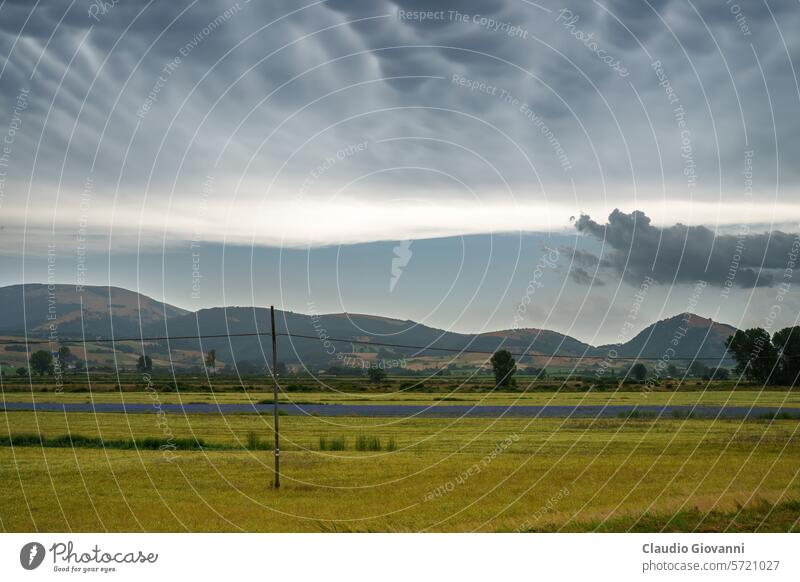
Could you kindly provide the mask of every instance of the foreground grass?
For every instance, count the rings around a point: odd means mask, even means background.
[[[713,531],[789,530],[795,500],[800,499],[800,422],[787,420],[742,422],[737,421],[620,419],[588,420],[472,419],[468,420],[282,417],[282,490],[271,490],[272,451],[247,450],[254,432],[269,443],[271,417],[252,415],[169,415],[159,423],[156,415],[0,412],[0,435],[36,434],[50,440],[76,435],[105,442],[151,439],[202,439],[207,447],[199,451],[67,447],[0,446],[0,523],[6,531],[498,531],[537,530],[658,531],[666,526],[680,532],[708,526]],[[738,511],[737,504],[748,506],[755,500],[775,505],[779,520],[765,523]],[[321,441],[344,440],[344,450],[319,450]],[[397,450],[370,451],[373,438]]]
[[[625,515],[608,519],[581,523],[571,523],[563,527],[559,527],[557,531],[584,532],[669,532],[673,533],[690,532],[780,532],[800,532],[800,500],[781,501],[773,504],[760,498],[745,505],[736,504],[734,508],[726,511],[715,509],[708,511],[703,511],[696,507],[670,512],[655,512],[636,515]],[[527,532],[546,532],[555,531],[552,525],[548,527],[526,529]]]

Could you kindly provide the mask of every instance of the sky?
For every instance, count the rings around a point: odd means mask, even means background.
[[[800,304],[792,292],[800,226],[800,82],[800,7],[797,2],[603,1],[575,4],[502,0],[478,2],[348,1],[43,2],[5,1],[0,14],[0,285],[43,281],[124,286],[185,308],[272,303],[296,311],[375,313],[463,332],[545,326],[597,344],[613,340],[635,307],[638,328],[688,309],[734,325],[778,328],[796,323]]]

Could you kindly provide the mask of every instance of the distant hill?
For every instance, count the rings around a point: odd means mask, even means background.
[[[326,364],[342,353],[358,352],[361,358],[401,359],[411,356],[447,356],[441,349],[494,351],[503,347],[513,351],[530,351],[542,354],[559,353],[577,357],[594,349],[575,339],[552,331],[531,329],[493,332],[482,334],[460,334],[430,327],[410,321],[369,315],[344,313],[313,316],[290,312],[276,311],[276,324],[278,333],[291,333],[293,337],[279,340],[279,359],[288,363]],[[229,333],[245,333],[269,332],[269,311],[264,308],[231,307],[206,309],[174,318],[150,328],[151,335],[185,336],[190,335],[221,335]],[[263,361],[272,351],[269,337],[202,339],[203,351],[214,349],[222,361],[241,360]],[[422,350],[388,346],[369,346],[331,341],[333,339],[347,339],[394,344],[401,346],[421,346]],[[180,340],[171,343],[172,347],[188,350],[200,350],[200,340]]]
[[[661,358],[669,348],[675,349],[672,358],[721,358],[725,353],[725,340],[736,332],[736,328],[693,314],[683,313],[652,324],[624,344],[601,346],[599,350],[605,352],[612,347],[616,349],[621,357],[638,357]]]
[[[479,334],[460,334],[430,327],[410,321],[371,315],[343,313],[319,315],[276,311],[277,332],[293,334],[279,340],[279,359],[287,364],[302,363],[316,368],[340,363],[342,357],[359,358],[368,361],[414,358],[415,363],[454,356],[440,349],[491,352],[503,348],[532,355],[559,355],[554,365],[566,365],[578,358],[604,358],[610,349],[615,349],[619,357],[661,358],[671,346],[676,350],[671,359],[720,358],[725,354],[724,340],[736,331],[734,327],[693,315],[681,314],[650,325],[626,343],[595,347],[555,331],[536,329],[503,330]],[[264,334],[269,333],[269,309],[249,307],[219,307],[190,312],[125,289],[114,287],[86,287],[79,294],[73,286],[57,285],[54,289],[54,303],[46,285],[28,284],[0,288],[0,336],[23,336],[26,326],[29,337],[46,337],[51,316],[55,315],[59,337],[144,337],[244,334],[254,334],[249,337],[158,340],[147,344],[146,350],[160,365],[197,366],[202,360],[202,355],[214,348],[220,365],[246,361],[261,367],[271,356],[270,337]],[[125,352],[120,365],[131,365],[141,347],[132,343],[117,345],[117,352]],[[19,349],[7,346],[4,357],[10,362],[25,356]],[[387,343],[395,346],[374,346],[332,341],[336,339]],[[97,346],[95,358],[110,354],[111,345]],[[486,357],[478,353],[471,358],[474,363]],[[543,362],[541,357],[521,363]]]
[[[45,284],[27,284],[9,286],[0,288],[0,335],[24,335],[26,330],[30,337],[47,337],[50,323],[57,323],[58,335],[89,338],[134,335],[139,333],[140,325],[146,326],[185,314],[185,310],[160,302],[138,293],[117,287],[85,286],[80,293],[74,285],[54,285],[50,291]]]

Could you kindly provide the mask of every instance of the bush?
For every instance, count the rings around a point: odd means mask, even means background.
[[[383,369],[379,368],[370,368],[367,372],[368,378],[371,383],[379,383],[383,382],[386,378],[386,373]]]

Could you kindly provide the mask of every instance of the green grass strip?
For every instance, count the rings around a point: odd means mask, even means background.
[[[185,438],[165,438],[147,437],[139,439],[106,439],[81,435],[61,435],[49,437],[31,433],[29,434],[14,434],[10,436],[0,436],[0,447],[35,447],[58,448],[76,448],[134,450],[177,450],[188,451],[211,450],[233,450],[243,448],[254,450],[272,450],[266,443],[256,442],[248,442],[246,447],[241,447],[212,443],[206,443],[203,439]]]

